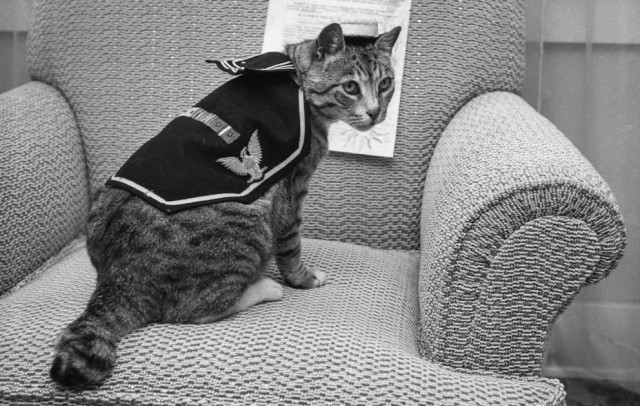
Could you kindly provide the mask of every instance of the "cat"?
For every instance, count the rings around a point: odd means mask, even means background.
[[[296,67],[292,77],[302,89],[309,111],[311,130],[310,152],[283,178],[252,203],[225,202],[201,206],[166,214],[125,189],[105,186],[96,193],[87,224],[87,248],[92,263],[98,272],[96,288],[84,312],[63,330],[59,337],[50,374],[54,381],[70,386],[100,383],[112,371],[115,362],[117,342],[128,333],[149,323],[206,323],[215,321],[263,302],[280,300],[283,295],[283,286],[263,274],[273,257],[286,283],[293,287],[306,289],[320,287],[326,283],[326,273],[303,264],[301,257],[301,210],[311,177],[327,150],[327,127],[339,119],[359,130],[368,130],[385,119],[387,108],[394,91],[394,75],[391,63],[392,50],[400,32],[400,26],[376,37],[344,36],[340,24],[334,23],[325,27],[317,38],[285,46],[285,52]]]

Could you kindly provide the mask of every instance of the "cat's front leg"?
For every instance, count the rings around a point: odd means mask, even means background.
[[[276,259],[277,265],[286,282],[291,286],[306,289],[319,287],[325,284],[326,280],[326,274],[312,267],[305,265],[301,258],[301,246],[300,229],[299,224],[294,224],[278,237],[276,243]]]

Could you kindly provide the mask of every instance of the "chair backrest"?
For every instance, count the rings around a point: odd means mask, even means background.
[[[41,0],[36,2],[34,24],[30,38],[29,59],[31,76],[59,89],[75,112],[83,139],[92,191],[103,184],[142,143],[156,134],[168,122],[229,78],[202,61],[207,58],[244,56],[260,53],[267,11],[267,1],[188,0],[116,0],[93,2],[77,0]],[[452,116],[466,101],[479,94],[493,90],[520,91],[523,78],[523,0],[413,0],[409,31],[395,156],[391,159],[331,153],[321,166],[313,182],[305,210],[304,236],[353,242],[380,248],[415,249],[419,247],[419,220],[423,186],[430,158],[440,135]]]

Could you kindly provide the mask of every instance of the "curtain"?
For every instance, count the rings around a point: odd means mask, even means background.
[[[553,331],[546,372],[550,376],[595,378],[614,381],[640,393],[640,247],[640,0],[526,0],[526,82],[523,96],[529,103],[558,127],[590,161],[609,184],[618,201],[626,226],[628,242],[624,257],[612,275],[599,284],[584,289],[557,323]]]
[[[11,89],[29,81],[26,64],[26,47],[27,33],[30,27],[30,20],[32,4],[32,0],[0,0],[0,93]]]

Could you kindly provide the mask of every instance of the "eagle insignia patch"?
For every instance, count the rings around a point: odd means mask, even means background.
[[[268,167],[259,167],[262,160],[262,152],[258,138],[257,129],[252,135],[247,146],[242,149],[240,153],[240,159],[233,157],[226,157],[218,159],[217,162],[223,165],[223,166],[237,175],[242,176],[250,175],[250,178],[246,181],[249,183],[262,179],[264,172]]]

